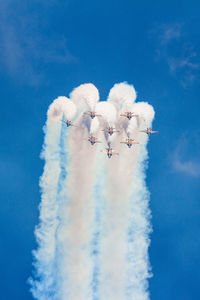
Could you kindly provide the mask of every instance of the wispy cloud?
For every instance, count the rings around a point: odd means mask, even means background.
[[[159,31],[160,31],[159,36],[159,38],[161,45],[166,45],[173,40],[179,39],[181,35],[182,24],[175,23],[177,24],[169,25],[164,25],[160,26]]]
[[[190,176],[199,177],[200,175],[200,161],[197,157],[189,147],[190,143],[189,139],[184,136],[178,141],[178,142],[172,154],[171,159],[172,167],[174,171],[184,173]],[[192,147],[195,147],[196,142],[192,141]],[[200,141],[197,141],[197,145],[198,143],[199,145]]]
[[[9,1],[5,2],[0,2],[0,55],[1,59],[0,62],[9,74],[28,82],[31,84],[38,84],[43,76],[44,75],[41,71],[44,65],[55,63],[58,64],[67,64],[76,61],[75,57],[70,53],[65,36],[58,36],[52,33],[50,28],[47,30],[44,25],[39,28],[42,24],[39,20],[39,4],[35,10],[29,6],[23,5],[17,6],[15,1],[13,2]]]
[[[200,176],[200,162],[188,161],[181,161],[179,156],[176,156],[173,162],[173,166],[176,171],[185,173],[192,176]]]
[[[198,75],[200,68],[200,62],[195,45],[194,46],[184,31],[184,23],[175,23],[173,24],[163,24],[154,28],[151,32],[151,37],[155,42],[156,62],[164,61],[168,65],[170,73],[173,76],[178,80],[183,87],[187,87],[187,86],[195,81]]]
[[[170,56],[167,59],[167,61],[171,74],[178,78],[179,82],[183,85],[182,86],[186,88],[188,84],[190,84],[194,82],[200,69],[200,64],[198,61],[198,57],[196,52],[192,49],[194,47],[189,47],[185,46],[185,49],[184,47],[181,55],[180,53],[180,57]]]

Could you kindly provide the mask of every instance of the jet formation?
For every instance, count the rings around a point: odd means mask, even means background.
[[[108,147],[103,150],[100,151],[104,153],[109,157],[107,158],[111,158],[114,155],[119,155],[119,153],[115,151],[111,148],[111,144],[109,143]],[[133,139],[129,137],[124,141],[119,142],[128,146],[128,148],[130,148],[134,145],[139,143]],[[115,133],[121,132],[113,127],[107,127],[104,129],[102,129],[100,130],[110,135],[111,136]],[[97,138],[91,135],[91,136],[87,137],[89,138],[84,140],[89,141],[92,146],[96,144],[97,143],[102,143]],[[131,112],[126,112],[121,114],[120,115],[120,116],[125,117],[129,120],[134,117],[135,117],[139,116]],[[152,133],[156,133],[159,131],[153,131],[151,128],[147,127],[147,129],[142,130],[138,131],[141,132],[146,133],[149,137]],[[90,111],[83,113],[91,117],[91,119],[93,119],[97,116],[101,116],[100,114],[96,114],[96,112]],[[73,124],[72,121],[67,120],[65,121],[62,120],[66,125],[68,127],[72,126],[79,127],[79,126]]]

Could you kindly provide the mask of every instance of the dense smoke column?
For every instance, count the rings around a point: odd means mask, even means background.
[[[63,278],[62,273],[63,263],[65,259],[65,251],[62,251],[66,248],[65,244],[63,248],[63,242],[62,228],[66,225],[63,216],[63,210],[66,206],[68,202],[68,193],[64,183],[66,182],[68,174],[68,168],[70,159],[68,152],[68,146],[69,132],[64,123],[62,126],[60,144],[60,163],[61,171],[59,180],[58,185],[57,202],[58,206],[58,212],[57,216],[58,224],[55,235],[56,241],[56,245],[55,256],[56,256],[54,272],[54,276],[56,284],[56,295],[55,300],[59,300],[66,299],[62,292],[63,283],[66,283],[66,279],[67,278]],[[67,269],[65,265],[65,273]],[[64,276],[66,277],[66,272]]]
[[[63,146],[65,142],[66,138],[65,132],[61,122],[63,115],[68,115],[69,119],[72,118],[75,113],[75,107],[70,103],[66,97],[57,97],[49,107],[47,115],[47,121],[44,130],[45,135],[43,149],[41,156],[45,162],[43,174],[40,179],[41,196],[40,211],[40,220],[39,224],[36,228],[35,233],[38,245],[38,250],[33,251],[34,257],[35,274],[36,281],[30,279],[32,293],[35,298],[43,300],[50,299],[58,299],[58,283],[59,283],[57,270],[58,266],[58,253],[59,245],[57,241],[57,231],[60,224],[59,214],[60,200],[60,193],[62,189],[62,182],[66,175],[65,163],[66,159],[66,155],[63,151]]]
[[[91,251],[92,247],[91,243],[92,239],[95,215],[95,203],[94,194],[96,159],[97,151],[96,147],[91,147],[87,140],[91,133],[92,121],[90,116],[83,114],[94,107],[98,98],[98,90],[91,84],[85,84],[75,89],[70,96],[72,100],[76,105],[79,113],[74,123],[75,126],[70,128],[69,134],[68,149],[69,163],[67,167],[68,172],[68,176],[63,185],[63,190],[67,196],[62,208],[61,217],[62,222],[58,232],[60,243],[60,247],[62,250],[62,260],[60,266],[61,279],[62,284],[60,291],[60,295],[61,299],[77,299],[84,300],[92,299],[92,291],[93,269],[92,255]]]
[[[145,134],[138,132],[141,128],[139,122],[137,127],[132,134],[140,144],[135,146],[134,151],[134,155],[129,151],[130,149],[126,148],[125,156],[127,160],[124,163],[122,173],[129,169],[130,173],[127,177],[127,188],[130,192],[129,197],[128,225],[127,259],[127,274],[126,289],[127,299],[133,300],[134,299],[144,300],[149,299],[147,290],[148,288],[149,268],[150,270],[148,255],[149,238],[150,228],[149,217],[150,219],[150,213],[148,205],[149,199],[149,194],[145,182],[145,175],[147,164],[147,151],[146,146],[148,138]]]
[[[144,144],[140,148],[135,166],[134,172],[132,175],[133,180],[131,184],[132,190],[130,201],[129,221],[128,240],[128,248],[127,255],[128,263],[127,286],[127,299],[129,300],[138,299],[145,300],[149,299],[148,286],[148,281],[147,281],[150,276],[150,267],[148,253],[148,249],[150,241],[149,238],[149,234],[151,230],[150,220],[149,199],[149,193],[146,186],[145,181],[145,174],[148,156],[144,139],[140,138],[141,143],[143,139]]]
[[[45,135],[43,150],[41,156],[45,161],[44,171],[42,176],[40,179],[40,186],[42,194],[41,196],[40,213],[40,222],[35,231],[36,238],[38,243],[38,249],[34,253],[35,261],[34,261],[36,281],[31,280],[32,288],[31,288],[33,296],[37,299],[47,300],[48,298],[54,299],[56,292],[56,284],[54,275],[56,240],[55,235],[58,224],[57,215],[58,211],[57,198],[58,184],[61,172],[60,163],[60,145],[61,123],[52,121],[52,115],[56,116],[58,111],[52,113],[53,104],[49,109],[48,114],[48,118],[44,129]],[[56,99],[54,103],[56,103]]]
[[[145,182],[148,155],[147,148],[148,136],[140,131],[145,129],[146,127],[150,127],[154,116],[154,109],[147,103],[143,102],[139,102],[132,105],[132,110],[137,116],[136,118],[131,120],[128,124],[125,131],[128,137],[133,137],[139,144],[134,146],[133,152],[129,148],[124,148],[126,151],[122,159],[121,164],[123,167],[122,173],[124,173],[128,170],[130,170],[129,176],[126,177],[127,188],[129,188],[131,194],[130,198],[129,217],[128,241],[127,250],[127,264],[128,268],[127,281],[127,299],[137,299],[145,300],[149,299],[148,288],[148,282],[147,280],[150,276],[150,267],[148,255],[148,248],[150,240],[149,238],[149,234],[151,230],[150,220],[150,211],[148,206],[149,198],[149,194]]]
[[[96,177],[96,181],[94,193],[95,201],[95,216],[93,230],[92,247],[91,251],[93,263],[93,275],[92,284],[93,300],[99,300],[100,298],[99,286],[100,276],[101,264],[100,259],[101,245],[101,241],[103,232],[103,228],[102,219],[105,207],[105,201],[104,188],[105,184],[104,180],[105,178],[104,174],[105,162],[104,157],[100,156],[99,155],[97,160]]]
[[[113,157],[112,160],[107,162],[105,191],[106,199],[105,210],[103,218],[104,229],[104,233],[102,241],[100,289],[101,299],[129,299],[144,300],[148,299],[148,294],[147,290],[148,286],[147,280],[149,276],[149,268],[148,251],[149,239],[148,235],[150,231],[148,201],[148,194],[144,180],[145,176],[145,168],[147,156],[146,144],[148,139],[146,134],[139,132],[151,125],[154,115],[153,107],[143,102],[134,104],[136,94],[133,87],[123,83],[113,87],[110,92],[108,101],[114,105],[118,112],[118,118],[116,122],[116,129],[121,131],[111,139],[111,146],[119,153],[119,157]],[[124,145],[120,145],[120,141],[124,141],[128,138],[134,138],[139,144],[133,145],[131,149]],[[125,112],[131,112],[138,116],[129,120],[119,115]]]
[[[124,83],[114,85],[110,92],[107,103],[115,107],[116,113],[111,125],[121,132],[115,133],[111,136],[106,136],[107,141],[109,146],[119,153],[119,156],[113,156],[111,159],[106,161],[105,176],[105,184],[104,191],[106,200],[103,218],[103,233],[101,245],[101,255],[100,290],[101,299],[114,299],[118,300],[125,299],[126,295],[127,269],[126,252],[127,254],[127,236],[129,204],[129,199],[130,189],[127,185],[129,168],[124,172],[123,164],[121,164],[125,153],[120,144],[124,136],[124,130],[123,125],[125,121],[120,118],[119,115],[124,103],[128,104],[128,102],[135,100],[136,94],[134,88]]]

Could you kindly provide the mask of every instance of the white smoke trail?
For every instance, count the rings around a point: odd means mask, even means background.
[[[96,135],[94,134],[98,131],[100,124],[100,123],[98,119],[99,118],[95,118],[91,121],[90,128],[90,135]]]
[[[93,275],[92,286],[93,298],[91,299],[96,300],[101,299],[100,297],[99,288],[100,272],[101,268],[100,257],[100,248],[103,230],[103,224],[102,219],[104,211],[105,205],[105,198],[103,192],[105,184],[105,176],[101,176],[104,172],[105,166],[105,161],[104,157],[100,156],[99,155],[97,160],[96,177],[96,184],[94,196],[95,196],[95,218],[93,228],[92,250],[93,270]]]
[[[126,264],[126,239],[127,219],[126,217],[128,212],[127,199],[125,195],[127,191],[121,183],[122,179],[121,176],[123,176],[120,169],[120,165],[121,155],[123,158],[123,153],[120,152],[120,158],[114,156],[111,161],[106,161],[106,180],[105,193],[106,203],[103,217],[104,231],[102,238],[101,245],[100,263],[101,267],[100,276],[100,285],[99,287],[100,299],[113,299],[120,300],[125,299],[125,289],[127,269]],[[124,102],[129,103],[131,98],[134,100],[134,94],[133,89],[126,84],[123,83],[115,85],[111,90],[108,99],[107,106],[112,105],[116,106],[114,117],[110,120],[109,108],[105,118],[110,125],[110,121],[119,126],[119,122],[116,122],[117,113],[116,112],[116,108],[119,111]],[[114,144],[115,150],[119,150],[119,141],[123,132],[116,135],[116,133],[111,137],[108,135],[108,141],[112,144]],[[122,196],[123,198],[123,205],[122,202]]]
[[[94,85],[90,83],[85,83],[87,84],[83,84],[78,87],[74,89],[70,95],[70,97],[74,103],[78,106],[80,110],[84,110],[86,108],[91,110],[94,111],[96,103],[98,102],[99,98],[99,94],[98,90]]]
[[[148,294],[146,291],[149,266],[148,259],[148,246],[149,220],[148,202],[146,198],[146,188],[144,182],[144,168],[140,167],[146,158],[146,146],[147,138],[144,133],[139,133],[139,129],[147,129],[141,127],[150,125],[154,115],[153,108],[147,104],[143,103],[132,104],[130,99],[135,100],[133,87],[129,89],[126,85],[123,91],[124,84],[120,84],[113,87],[109,95],[109,102],[113,103],[119,112],[130,111],[138,114],[137,119],[130,120],[119,118],[117,123],[121,131],[117,136],[114,142],[114,149],[120,153],[120,158],[113,158],[107,164],[106,188],[105,192],[107,201],[103,218],[104,222],[104,233],[101,244],[101,260],[100,291],[101,299],[114,299],[118,300],[129,299],[143,300],[148,298]],[[126,145],[120,146],[120,141],[131,135],[143,145],[132,146],[135,148],[130,150]],[[134,182],[138,183],[137,187]],[[133,229],[130,225],[134,225]]]
[[[71,100],[64,96],[61,96],[54,100],[54,102],[50,106],[48,112],[48,117],[53,121],[60,121],[62,118],[64,112],[64,114],[66,119],[71,121],[74,117],[76,113],[76,107],[74,103]]]
[[[57,204],[57,190],[59,178],[61,170],[60,165],[60,144],[61,122],[53,122],[62,117],[62,101],[57,98],[49,108],[47,122],[45,128],[45,139],[43,149],[41,156],[45,161],[44,171],[42,176],[40,179],[40,186],[42,191],[40,209],[40,223],[35,232],[38,244],[38,249],[34,251],[36,275],[37,281],[31,280],[32,288],[31,288],[33,296],[37,299],[46,300],[51,296],[53,300],[55,293],[54,267],[55,261],[55,248],[56,250],[55,234],[58,223],[57,218],[58,205]]]
[[[56,273],[56,260],[57,240],[56,233],[59,223],[59,193],[61,177],[63,176],[62,172],[65,162],[62,162],[61,156],[62,154],[60,144],[62,142],[61,125],[61,120],[64,113],[70,121],[74,116],[76,111],[75,105],[66,97],[58,97],[50,106],[47,114],[48,116],[45,128],[45,137],[43,149],[41,156],[45,161],[44,171],[40,181],[41,192],[42,190],[40,209],[40,222],[35,232],[38,244],[38,249],[34,251],[35,263],[35,273],[36,281],[30,280],[32,286],[31,290],[34,297],[37,299],[45,300],[50,299],[57,299],[57,285],[55,273]]]
[[[97,150],[96,145],[92,146],[86,140],[89,134],[93,133],[98,125],[97,119],[91,120],[90,116],[83,114],[86,109],[87,112],[88,106],[92,109],[94,108],[98,99],[98,90],[91,84],[85,84],[75,89],[70,95],[72,100],[76,102],[77,107],[80,114],[75,122],[76,127],[70,128],[68,146],[69,161],[68,170],[68,176],[63,187],[63,194],[67,195],[66,200],[63,204],[61,216],[61,224],[58,231],[60,251],[62,258],[59,267],[61,280],[60,291],[60,299],[67,299],[72,300],[77,299],[81,300],[92,299],[93,264],[91,251],[92,247],[93,225],[95,217],[95,206],[93,194],[93,190],[95,182],[95,165]]]
[[[129,123],[128,119],[120,116],[121,113],[130,112],[134,113],[133,109],[132,108],[137,95],[135,89],[133,85],[130,85],[125,82],[121,83],[119,83],[114,85],[112,89],[110,91],[108,98],[108,103],[113,103],[118,113],[116,122],[119,132],[116,137],[115,144],[119,146],[120,144],[120,140],[121,142],[124,137],[124,130],[126,133],[126,130],[130,122]],[[118,146],[118,150],[120,149]]]
[[[133,86],[128,84],[125,82],[121,83],[119,83],[114,85],[112,89],[111,89],[108,97],[108,101],[114,104],[116,107],[118,111],[123,107],[123,109],[128,109],[129,111],[129,106],[136,100],[136,96],[137,96],[136,92]]]
[[[131,187],[132,191],[130,205],[129,225],[128,238],[128,259],[127,290],[127,299],[133,300],[134,299],[141,300],[145,300],[149,299],[148,288],[148,282],[147,280],[150,276],[150,269],[148,256],[149,236],[151,229],[149,221],[150,217],[150,212],[148,206],[149,198],[149,194],[145,184],[145,173],[147,156],[146,145],[143,139],[144,144],[140,148],[140,152],[136,162],[134,162],[134,172],[132,175],[133,181],[132,179]],[[142,142],[142,139],[139,140]]]
[[[130,132],[140,144],[135,146],[134,157],[127,148],[127,161],[124,161],[124,168],[127,169],[128,165],[132,167],[133,173],[131,174],[129,183],[131,191],[130,206],[128,240],[128,254],[127,299],[134,300],[132,299],[145,300],[149,299],[148,288],[148,284],[147,280],[150,276],[149,270],[150,270],[148,257],[149,235],[151,228],[149,220],[150,216],[150,212],[148,206],[149,198],[149,194],[145,184],[145,174],[148,156],[146,147],[148,140],[146,133],[140,133],[139,130],[143,130],[150,126],[154,117],[154,109],[147,103],[142,102],[134,104],[134,112],[140,116],[137,119],[137,127],[131,127],[135,129]]]
[[[109,128],[107,127],[115,127],[116,118],[117,116],[117,112],[114,105],[112,103],[104,102],[106,101],[102,101],[96,105],[96,109],[97,113],[101,115],[100,121],[101,133],[104,131],[101,131]],[[104,137],[108,145],[112,142],[113,138],[113,135],[112,137],[106,132],[104,132]],[[114,136],[115,138],[115,135]]]

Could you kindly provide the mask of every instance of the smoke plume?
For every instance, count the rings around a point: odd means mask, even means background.
[[[45,131],[45,138],[42,155],[45,161],[44,172],[40,181],[41,192],[40,217],[40,222],[36,229],[36,236],[38,244],[38,249],[34,251],[35,279],[30,281],[32,293],[35,299],[74,300],[149,300],[148,285],[148,279],[151,275],[148,254],[148,249],[150,241],[149,235],[151,231],[149,203],[149,193],[145,183],[148,154],[147,149],[148,136],[144,131],[151,126],[155,114],[152,106],[145,102],[136,102],[136,92],[133,86],[126,83],[115,84],[110,91],[107,101],[99,101],[99,92],[93,84],[87,83],[79,86],[72,91],[69,98],[65,97],[59,97],[49,106]],[[136,143],[130,147],[126,145],[128,138]],[[111,159],[106,158],[107,151],[114,151]],[[91,138],[102,143],[91,145]],[[126,113],[133,113],[131,119],[127,118]],[[107,129],[114,131],[111,135]],[[65,124],[60,121],[71,122]]]

